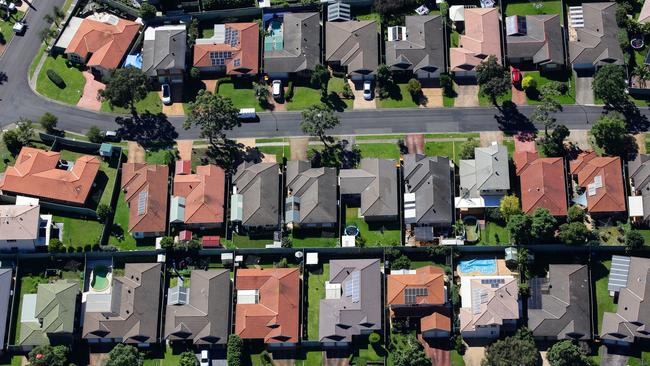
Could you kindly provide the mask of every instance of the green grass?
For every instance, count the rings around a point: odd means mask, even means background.
[[[322,351],[312,351],[306,353],[306,357],[303,361],[303,359],[296,359],[295,362],[295,366],[321,366],[322,364]]]
[[[477,133],[457,133],[451,132],[453,133],[439,133],[425,134],[425,138],[429,139],[430,138],[462,138],[466,139],[471,138],[479,138],[481,134]]]
[[[14,164],[15,160],[15,159],[12,155],[8,150],[3,140],[0,138],[0,172],[4,172],[7,168],[7,166],[10,166]],[[0,136],[1,137],[1,133]]]
[[[480,233],[480,238],[479,245],[504,245],[509,243],[509,233],[505,227],[502,227],[497,224],[489,221],[486,225],[485,229],[482,229]],[[494,235],[498,236],[498,242],[496,236]]]
[[[354,356],[354,364],[362,366],[370,363],[375,364],[380,364],[384,363],[385,359],[383,355],[381,355],[377,352],[376,348],[380,349],[384,353],[386,352],[381,345],[373,345],[375,346],[369,344],[363,348],[358,348],[358,354]]]
[[[627,364],[629,366],[645,366],[650,365],[650,352],[642,352],[640,358],[630,357]]]
[[[282,158],[285,157],[289,160],[291,155],[290,146],[286,145],[287,146],[262,146],[258,147],[258,150],[266,155],[276,155],[276,162],[282,162]]]
[[[65,246],[74,247],[82,247],[86,245],[93,245],[98,242],[102,231],[102,225],[100,222],[92,220],[86,220],[69,217],[57,216],[53,216],[53,221],[56,223],[63,223],[63,239],[62,241]]]
[[[5,45],[8,45],[14,36],[14,33],[12,28],[15,22],[23,17],[24,12],[18,11],[16,13],[11,15],[9,21],[0,20],[0,32],[5,41]]]
[[[455,48],[459,47],[459,39],[460,35],[456,30],[452,30],[450,33],[450,46],[451,48]]]
[[[47,45],[43,44],[42,44],[37,53],[35,57],[30,65],[29,72],[29,74],[30,80],[33,76],[36,68],[41,58],[45,51]]]
[[[371,143],[365,144],[358,144],[359,150],[360,148],[362,158],[367,158],[371,157],[378,158],[393,159],[398,160],[400,156],[399,146],[395,143]]]
[[[180,353],[174,354],[171,348],[167,346],[163,359],[145,359],[143,366],[175,366],[179,365],[180,359]]]
[[[161,149],[162,150],[150,151],[146,151],[145,155],[145,159],[146,163],[151,164],[167,165],[166,164],[165,159],[167,150]]]
[[[329,264],[323,264],[321,275],[311,271],[310,272],[308,278],[308,339],[311,341],[318,341],[319,339],[318,335],[319,323],[319,310],[320,300],[325,298],[325,283],[329,278]]]
[[[483,95],[479,91],[478,97],[480,106],[488,107],[492,106],[492,102],[489,97]],[[512,99],[512,90],[508,90],[508,92],[503,96],[497,98],[497,102],[500,106],[505,101],[511,101]]]
[[[220,79],[218,82],[217,93],[228,97],[232,100],[234,107],[238,109],[245,108],[254,108],[258,112],[263,111],[263,109],[260,105],[255,95],[252,82],[246,80],[238,81],[234,81],[230,79]]]
[[[645,244],[647,245],[650,244],[650,229],[637,229],[637,231],[639,231],[641,233],[645,240]]]
[[[451,353],[451,366],[465,366],[465,363],[463,358],[456,350],[452,350]]]
[[[162,112],[162,102],[159,93],[156,91],[150,91],[144,99],[136,103],[135,107],[137,112],[140,113],[149,112],[155,114]],[[101,107],[101,111],[106,112],[110,112],[124,114],[129,114],[131,109],[127,108],[123,108],[115,106],[111,107],[107,101],[103,101]]]
[[[133,236],[129,234],[128,230],[129,220],[129,210],[125,199],[124,192],[121,191],[117,201],[117,205],[114,216],[113,227],[119,226],[121,233],[119,236],[111,235],[109,239],[109,244],[118,248],[121,250],[134,250],[138,249],[137,243]]]
[[[328,92],[330,95],[329,97],[331,101],[331,93],[333,92],[338,95],[343,92],[343,89],[346,82],[343,78],[335,77],[331,77],[328,83]],[[340,100],[345,104],[345,109],[352,109],[354,103],[353,99],[345,99],[341,98]]]
[[[601,334],[603,316],[604,312],[616,312],[616,307],[611,296],[609,296],[609,292],[607,288],[609,271],[611,267],[611,261],[609,260],[599,262],[595,262],[592,268],[592,278],[595,282],[596,311],[597,319],[598,334]]]
[[[67,60],[61,56],[57,57],[48,56],[45,61],[38,76],[36,86],[36,91],[44,96],[67,104],[76,105],[81,97],[85,84],[85,79],[80,70],[75,67],[67,65]],[[50,81],[47,75],[47,69],[52,69],[63,79],[66,84],[64,88],[60,88]]]
[[[543,1],[534,3],[530,2],[514,3],[507,3],[506,16],[517,15],[528,15],[551,14],[558,14],[562,17],[562,6],[561,1]],[[542,7],[538,9],[533,5],[538,3],[542,3]]]
[[[425,154],[428,156],[445,156],[450,158],[457,164],[459,160],[459,152],[462,146],[463,142],[451,141],[444,141],[440,142],[425,142]]]
[[[605,245],[624,245],[624,238],[623,234],[619,230],[619,226],[606,226],[598,229],[599,234],[601,243]]]
[[[323,235],[326,231],[321,232],[318,230],[311,232],[305,232],[303,233],[292,231],[291,236],[293,247],[298,248],[314,248],[333,247],[337,247],[339,243],[338,238],[338,231],[335,229],[330,229],[329,234],[327,237]]]
[[[302,86],[294,85],[294,95],[291,101],[286,102],[286,106],[287,110],[291,111],[298,110],[302,110],[307,108],[312,105],[321,103],[320,96],[321,98],[321,94],[320,90],[313,88],[309,86]]]
[[[249,238],[248,236],[240,235],[233,233],[232,241],[225,241],[226,243],[230,243],[238,248],[265,248],[265,245],[274,243],[272,237],[261,239]]]
[[[414,102],[408,90],[408,85],[400,83],[394,93],[391,93],[390,98],[384,99],[377,99],[377,104],[379,108],[417,108],[418,104]]]
[[[552,81],[557,81],[565,83],[569,82],[569,90],[565,94],[555,97],[554,99],[561,104],[566,105],[571,104],[575,104],[575,79],[569,76],[569,73],[562,75],[554,75],[552,76],[547,74],[548,77],[541,75],[539,71],[529,71],[525,72],[525,76],[529,76],[533,77],[536,81],[537,85],[537,90],[541,90],[542,86]],[[527,97],[528,104],[540,104],[541,100],[536,99],[532,99]]]
[[[285,140],[285,138],[259,138],[255,140],[257,144],[258,143],[269,143],[280,142],[284,142]]]
[[[371,12],[371,13],[359,15],[356,15],[356,19],[361,21],[362,20],[366,20],[375,21],[377,25],[378,32],[382,33],[381,32],[381,17],[379,13],[375,12]]]
[[[384,225],[382,234],[382,224],[372,224],[372,228],[363,218],[358,218],[359,212],[359,208],[346,207],[346,226],[354,225],[360,230],[360,234],[366,241],[366,246],[370,247],[375,246],[384,246],[399,245],[401,242],[401,235],[399,226],[392,227],[388,227]]]

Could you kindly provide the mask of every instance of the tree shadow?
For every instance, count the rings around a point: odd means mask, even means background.
[[[330,92],[326,100],[325,99],[325,104],[327,105],[334,110],[338,112],[343,112],[347,107],[347,105],[336,92]]]
[[[509,133],[525,132],[537,132],[537,129],[531,121],[523,114],[519,111],[517,105],[510,101],[504,101],[501,106],[497,106],[497,108],[500,113],[494,116],[497,122],[501,131]]]
[[[0,85],[1,85],[8,81],[8,75],[4,72],[0,72]]]
[[[154,114],[149,112],[145,112],[141,114],[134,113],[129,117],[116,117],[115,122],[120,126],[117,131],[119,136],[124,140],[135,141],[148,150],[153,150],[168,149],[172,147],[178,135],[173,125],[169,121],[164,113],[160,113]]]
[[[650,122],[646,116],[642,114],[640,110],[632,101],[627,101],[622,105],[614,109],[622,114],[626,122],[628,129],[631,133],[638,133],[647,131],[650,127]]]

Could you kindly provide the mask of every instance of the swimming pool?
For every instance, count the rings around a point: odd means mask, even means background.
[[[461,261],[459,267],[460,273],[468,273],[477,272],[481,274],[486,275],[495,274],[497,270],[497,265],[495,259],[472,259],[474,260]]]
[[[269,24],[267,34],[264,40],[265,46],[265,51],[277,51],[283,49],[283,32],[282,21],[277,19],[269,20]]]
[[[110,273],[108,268],[102,265],[97,265],[99,266],[94,267],[91,276],[91,282],[90,286],[94,291],[99,292],[106,290],[110,284],[109,275]]]

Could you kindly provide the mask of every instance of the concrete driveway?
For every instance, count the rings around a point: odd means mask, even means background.
[[[479,102],[478,95],[479,89],[478,85],[457,85],[456,88],[457,96],[454,105],[456,107],[475,107],[479,106]]]
[[[426,103],[421,105],[421,107],[434,108],[439,108],[444,107],[443,96],[443,88],[422,88],[423,99]]]
[[[83,93],[80,99],[77,104],[77,106],[96,111],[100,111],[102,103],[99,99],[98,95],[98,91],[105,88],[105,84],[95,80],[94,76],[88,71],[84,71],[82,74],[86,81],[83,91]]]
[[[365,100],[363,94],[363,84],[359,84],[360,88],[358,89],[352,81],[348,79],[348,83],[353,92],[354,96],[353,105],[353,109],[377,109],[376,101],[376,97],[369,101]]]
[[[463,356],[464,361],[466,366],[481,366],[481,363],[485,355],[485,347],[467,347]]]
[[[576,77],[576,83],[575,81],[576,91],[576,103],[582,105],[594,105],[593,84],[593,77]]]
[[[607,347],[602,346],[600,350],[601,360],[600,365],[605,366],[627,366],[628,356],[624,355],[615,354],[609,353]]]

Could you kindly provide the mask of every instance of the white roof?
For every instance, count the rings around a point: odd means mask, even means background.
[[[317,252],[308,252],[306,255],[306,264],[309,265],[314,265],[318,264],[319,261]]]
[[[39,204],[39,199],[37,198],[28,197],[19,195],[16,198],[15,206],[38,206]]]
[[[454,5],[449,7],[449,16],[451,21],[464,21],[464,6],[462,5]]]
[[[325,299],[340,299],[342,294],[341,284],[339,283],[331,283],[328,281],[326,281],[325,286],[326,291],[326,295]]]
[[[39,321],[35,318],[37,294],[23,294],[22,306],[21,311],[20,322],[35,322]]]
[[[74,37],[81,24],[84,19],[77,17],[72,17],[59,38],[55,46],[55,47],[59,48],[66,49],[71,41]]]
[[[342,236],[341,245],[343,247],[355,247],[356,245],[355,236],[349,235],[344,235]]]
[[[644,217],[643,197],[641,196],[628,196],[629,217]]]
[[[259,290],[238,290],[237,293],[237,304],[257,304],[259,299]]]

